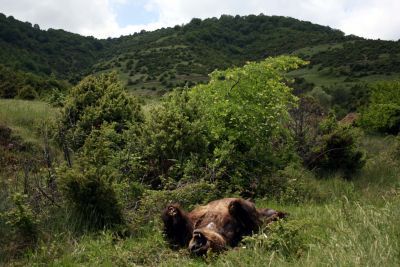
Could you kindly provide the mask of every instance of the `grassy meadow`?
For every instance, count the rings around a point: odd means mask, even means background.
[[[0,123],[8,126],[25,140],[28,141],[35,141],[36,137],[34,133],[39,128],[40,124],[49,119],[55,118],[57,113],[57,109],[50,106],[48,103],[40,101],[32,101],[12,99],[0,99]]]

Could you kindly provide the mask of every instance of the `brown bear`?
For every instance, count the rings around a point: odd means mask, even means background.
[[[284,218],[287,214],[271,209],[257,209],[253,202],[239,198],[225,198],[210,202],[206,205],[197,207],[187,214],[178,204],[168,205],[161,216],[164,223],[164,234],[171,246],[176,248],[183,247],[188,247],[191,252],[197,255],[205,254],[209,250],[217,252],[227,248],[236,246],[241,240],[243,236],[249,235],[258,230],[263,223],[269,223],[280,218]]]

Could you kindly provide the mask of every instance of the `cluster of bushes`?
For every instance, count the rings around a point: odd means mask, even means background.
[[[57,80],[54,78],[46,78],[32,74],[14,70],[5,66],[0,64],[0,98],[17,98],[22,99],[31,100],[35,99],[39,97],[44,97],[50,94],[52,90],[65,91],[69,86],[69,84],[65,82]]]
[[[363,165],[363,155],[357,148],[356,136],[352,130],[338,126],[334,118],[328,123],[319,118],[314,122],[304,121],[308,128],[294,135],[290,125],[293,119],[289,110],[295,108],[297,101],[282,74],[306,63],[299,59],[291,57],[268,58],[260,63],[248,63],[245,67],[212,72],[209,83],[198,85],[191,89],[185,88],[176,89],[165,97],[162,103],[150,110],[148,116],[144,116],[137,100],[127,94],[118,83],[115,73],[98,77],[88,77],[72,89],[66,100],[57,129],[57,139],[64,152],[68,164],[58,170],[59,182],[66,198],[80,219],[97,228],[107,227],[126,223],[126,214],[132,212],[131,204],[136,202],[139,207],[146,207],[146,198],[164,204],[162,195],[149,198],[141,195],[148,189],[157,190],[163,189],[173,190],[193,184],[212,186],[209,190],[220,196],[226,194],[247,197],[269,195],[281,201],[301,202],[313,198],[312,189],[306,186],[310,176],[300,165],[322,171],[335,171],[342,168],[345,173],[352,173]],[[203,201],[213,198],[199,193]],[[315,113],[316,108],[304,112]],[[305,136],[301,136],[312,132],[313,136]],[[290,163],[298,166],[289,168]],[[168,199],[175,199],[167,193]]]
[[[170,94],[160,106],[150,111],[149,118],[145,121],[137,100],[128,95],[117,82],[116,74],[89,77],[72,89],[65,102],[57,130],[57,139],[64,152],[68,164],[58,172],[61,187],[70,204],[80,217],[97,227],[111,226],[123,222],[123,207],[136,201],[143,191],[144,186],[155,189],[168,188],[172,189],[183,184],[204,180],[215,183],[222,189],[235,191],[246,187],[249,182],[245,177],[256,167],[260,173],[265,165],[245,158],[250,156],[263,158],[276,157],[277,163],[282,156],[282,150],[276,150],[270,145],[273,139],[285,146],[279,135],[285,131],[280,122],[285,116],[288,120],[287,107],[294,99],[289,89],[281,80],[280,71],[287,67],[294,67],[303,62],[292,58],[282,58],[275,60],[271,59],[259,64],[253,63],[248,65],[242,70],[238,68],[214,73],[211,83],[191,90],[177,90]],[[256,94],[259,89],[253,87],[254,80],[263,73],[268,74],[264,79],[276,81],[270,86],[264,89],[264,95]],[[244,96],[253,97],[254,103],[245,111],[240,110]],[[259,147],[254,146],[249,133],[260,140]],[[271,105],[270,111],[258,108],[262,103]],[[241,127],[247,119],[249,128],[244,134]],[[273,98],[282,104],[279,108],[273,107]],[[269,139],[260,138],[266,133],[270,135]],[[266,119],[271,123],[258,126]],[[224,101],[213,100],[220,98]],[[73,150],[74,158],[70,155]]]

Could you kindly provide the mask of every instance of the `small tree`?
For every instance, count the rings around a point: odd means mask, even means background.
[[[295,105],[297,98],[291,93],[292,89],[287,86],[284,73],[305,64],[305,62],[295,57],[282,56],[275,58],[269,58],[258,63],[252,62],[241,68],[234,68],[223,71],[215,71],[210,75],[211,79],[208,84],[195,86],[190,93],[192,98],[197,100],[202,114],[202,119],[206,124],[211,137],[212,160],[209,161],[209,167],[212,172],[212,176],[220,176],[241,191],[256,181],[248,178],[253,176],[255,180],[265,171],[284,166],[293,153],[290,134],[286,127],[290,120],[289,109]]]
[[[312,154],[312,150],[315,144],[319,134],[318,128],[320,123],[324,117],[324,113],[323,109],[319,104],[313,97],[307,96],[301,96],[298,105],[290,110],[290,112],[292,119],[289,125],[289,127],[293,134],[295,143],[296,149],[299,155],[303,160],[303,162],[308,162]]]
[[[168,95],[161,105],[153,109],[148,121],[144,126],[140,151],[137,152],[141,154],[147,166],[146,182],[152,185],[153,189],[161,186],[161,178],[170,178],[172,175],[175,180],[181,179],[184,174],[184,170],[187,165],[194,164],[199,167],[204,164],[207,153],[208,138],[204,123],[199,116],[199,111],[197,106],[189,99],[188,89],[183,90],[177,89]]]
[[[62,111],[58,133],[59,141],[63,143],[67,142],[69,147],[76,151],[84,144],[86,138],[93,129],[99,129],[103,123],[115,123],[116,130],[119,132],[128,128],[129,123],[142,121],[143,117],[139,103],[135,98],[127,94],[118,80],[116,73],[111,73],[98,76],[89,76],[76,86],[72,88],[70,93],[67,97],[65,105]]]
[[[115,73],[98,76],[89,76],[72,89],[66,100],[59,125],[58,139],[63,146],[70,168],[62,168],[58,173],[62,190],[67,200],[82,220],[90,227],[98,228],[109,227],[120,224],[124,222],[123,207],[130,198],[130,192],[141,192],[140,187],[132,175],[126,173],[126,167],[132,165],[135,159],[130,160],[125,151],[126,141],[125,131],[131,128],[139,127],[143,119],[139,103],[132,97],[128,95],[118,81]],[[71,147],[76,153],[76,163],[72,166],[68,152]]]
[[[111,227],[120,224],[124,223],[123,208],[132,202],[136,201],[142,191],[142,187],[135,178],[130,173],[126,173],[125,167],[133,162],[126,162],[125,151],[126,142],[124,138],[124,134],[118,133],[115,129],[115,124],[103,124],[101,128],[93,130],[86,140],[77,156],[77,163],[71,168],[66,168],[59,171],[62,188],[67,200],[83,223],[95,228]]]

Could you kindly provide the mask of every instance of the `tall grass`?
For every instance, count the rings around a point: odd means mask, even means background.
[[[312,266],[400,266],[400,227],[398,223],[400,219],[400,194],[396,197],[379,208],[372,205],[349,201],[344,197],[339,201],[325,205],[305,204],[298,206],[279,206],[270,202],[275,208],[284,209],[290,212],[290,217],[288,221],[282,223],[282,227],[274,227],[248,239],[237,248],[230,250],[219,255],[209,255],[205,258],[191,257],[185,249],[178,251],[171,250],[164,241],[161,232],[161,226],[159,221],[143,236],[121,239],[109,232],[95,235],[88,234],[78,238],[70,236],[60,236],[57,242],[43,243],[36,251],[29,254],[24,263],[33,266],[49,265],[54,266],[133,266],[137,265],[154,266]]]
[[[57,114],[57,110],[44,102],[38,101],[32,101],[9,99],[0,99],[0,123],[4,124],[10,127],[18,134],[26,140],[30,140],[34,139],[33,133],[40,122],[42,122],[50,118],[52,118]]]

